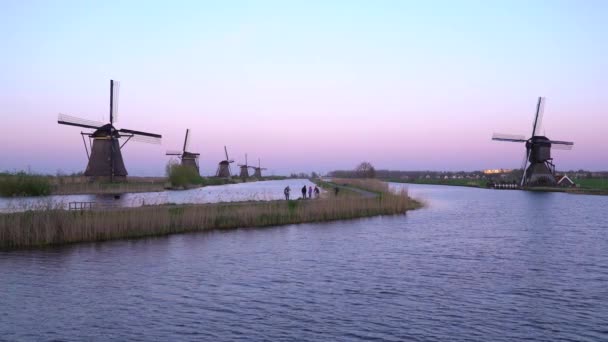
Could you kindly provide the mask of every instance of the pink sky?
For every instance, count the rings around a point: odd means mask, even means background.
[[[383,169],[471,170],[489,168],[518,168],[524,155],[523,145],[490,141],[493,132],[530,134],[537,96],[546,96],[544,130],[550,138],[575,141],[575,150],[554,152],[558,169],[608,169],[607,115],[608,55],[605,39],[605,7],[562,3],[530,6],[524,1],[485,7],[466,2],[457,7],[448,2],[419,5],[386,2],[373,7],[364,4],[312,2],[305,6],[264,1],[255,6],[238,2],[230,6],[197,4],[164,8],[116,4],[108,23],[105,6],[73,4],[70,8],[44,8],[45,4],[4,4],[1,27],[9,53],[0,57],[7,70],[1,76],[0,107],[5,133],[0,136],[0,170],[31,169],[38,172],[83,171],[87,161],[78,128],[55,124],[59,112],[99,121],[108,114],[109,78],[121,81],[120,120],[116,126],[164,134],[162,146],[130,143],[122,150],[131,175],[162,175],[168,158],[163,155],[166,150],[180,148],[186,127],[193,130],[191,150],[201,153],[201,173],[212,174],[223,157],[223,146],[227,144],[231,157],[242,163],[246,152],[252,161],[259,157],[272,174],[350,169],[364,159]]]

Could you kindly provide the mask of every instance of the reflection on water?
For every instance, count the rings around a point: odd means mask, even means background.
[[[60,340],[65,341],[106,340],[311,341],[608,341],[608,197],[490,190],[443,186],[409,185],[410,194],[425,198],[429,207],[402,215],[325,223],[176,235],[158,238],[73,245],[36,250],[0,252],[0,339],[19,341]]]
[[[154,205],[170,203],[179,204],[190,203],[194,204],[242,201],[261,201],[278,200],[284,198],[283,191],[286,186],[290,186],[292,190],[291,198],[298,198],[302,194],[298,191],[304,186],[316,186],[306,179],[288,179],[282,180],[264,181],[204,187],[189,190],[137,193],[129,193],[123,194],[117,199],[112,195],[68,195],[37,197],[7,198],[0,198],[0,212],[10,212],[49,208],[68,209],[68,202],[94,202],[98,205],[105,206],[128,207],[136,207],[146,205]]]

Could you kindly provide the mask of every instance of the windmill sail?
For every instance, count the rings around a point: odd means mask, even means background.
[[[538,136],[542,125],[542,120],[543,118],[545,101],[544,97],[539,97],[537,102],[535,119],[533,129],[532,136]]]
[[[492,137],[492,140],[500,141],[519,142],[524,142],[528,140],[522,135],[505,134],[499,133],[494,133]]]
[[[118,121],[118,110],[119,96],[120,82],[112,80],[111,81],[111,96],[110,100],[111,104],[110,113],[110,122],[113,123]]]
[[[186,132],[183,148],[183,152],[186,152],[188,150],[189,146],[189,135],[190,129],[187,129]]]
[[[58,116],[58,122],[59,124],[75,126],[80,127],[93,129],[97,129],[103,126],[104,124],[100,122],[95,121],[76,117],[60,113]]]

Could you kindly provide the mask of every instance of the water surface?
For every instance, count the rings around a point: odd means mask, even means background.
[[[145,205],[154,205],[171,203],[178,204],[191,203],[195,204],[242,201],[266,201],[284,199],[283,189],[290,185],[292,198],[298,198],[302,196],[300,189],[305,185],[315,187],[308,179],[287,179],[285,180],[277,180],[210,186],[186,190],[170,190],[159,192],[126,193],[117,198],[113,195],[58,195],[38,197],[30,197],[0,198],[0,212],[15,212],[28,210],[55,209],[68,209],[70,202],[95,202],[98,206],[127,207],[137,207]]]
[[[409,185],[410,193],[427,201],[429,207],[403,215],[321,224],[306,224],[260,229],[248,229],[179,235],[150,239],[82,244],[38,250],[0,252],[0,339],[25,341],[56,340],[104,340],[323,341],[608,341],[608,197],[492,190],[426,185]]]

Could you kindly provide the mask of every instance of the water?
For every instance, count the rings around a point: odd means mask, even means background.
[[[80,340],[339,341],[608,341],[608,197],[412,185],[409,192],[428,201],[428,207],[405,215],[339,222],[179,235],[150,239],[83,244],[46,249],[0,253],[0,340]]]
[[[284,199],[283,191],[286,186],[290,186],[292,190],[291,197],[296,198],[301,197],[300,189],[305,185],[314,187],[316,185],[305,179],[287,179],[283,180],[265,181],[205,187],[187,190],[137,193],[126,193],[121,195],[119,199],[115,199],[114,195],[61,195],[38,197],[0,198],[0,212],[16,212],[34,209],[57,208],[68,209],[69,202],[94,202],[103,206],[133,207],[171,203],[177,204],[194,203],[211,203],[241,201],[264,201]]]

